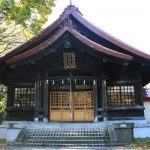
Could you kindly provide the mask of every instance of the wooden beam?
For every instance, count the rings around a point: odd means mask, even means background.
[[[74,80],[74,79],[81,80],[93,80],[94,79],[99,80],[108,78],[105,76],[100,76],[96,77],[90,76],[70,76],[72,77],[68,76],[56,76],[58,77],[54,76],[56,77],[48,77],[48,80],[59,80],[71,78],[69,79]]]

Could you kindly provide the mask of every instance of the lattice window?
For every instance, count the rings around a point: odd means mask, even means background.
[[[63,108],[67,108],[65,107],[70,108],[69,105],[70,107],[70,93],[68,92],[51,92],[50,95],[50,106],[51,110],[61,110]]]
[[[87,92],[86,95],[87,93],[86,97],[85,106],[93,106],[94,108],[94,101],[93,92]]]
[[[61,106],[61,93],[55,92],[56,93],[51,93],[51,106]]]
[[[63,92],[62,95],[62,106],[69,106],[70,104],[70,92],[69,94],[65,92]]]
[[[83,91],[82,93],[80,92],[75,92],[74,95],[74,106],[82,106],[86,105],[84,104],[86,99],[86,96]],[[84,108],[84,107],[83,106],[83,108]]]
[[[66,52],[68,53],[63,53],[64,61],[64,68],[67,69],[76,68],[75,55],[75,53],[73,52]]]
[[[93,97],[93,92],[89,91],[84,92],[86,91],[82,92],[76,92],[72,93],[74,94],[74,106],[76,107],[77,106],[81,106],[85,107],[85,109],[88,107],[92,107],[92,109],[94,105],[93,100],[94,102]]]
[[[135,105],[135,89],[133,85],[118,85],[116,86],[108,86],[107,89],[107,97],[108,105],[109,107],[124,106],[131,106]]]
[[[14,102],[14,106],[17,107],[22,107],[26,108],[33,107],[34,105],[35,90],[34,88],[15,88]]]

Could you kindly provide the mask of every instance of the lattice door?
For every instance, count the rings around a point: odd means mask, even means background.
[[[70,93],[68,92],[51,92],[50,95],[50,120],[53,121],[72,121],[72,120],[70,116],[70,106],[71,108],[70,101]]]
[[[91,91],[84,91],[82,92],[72,92],[70,95],[70,92],[51,92],[50,95],[50,121],[93,121],[94,117],[94,113],[93,96],[93,92]],[[71,95],[71,100],[73,101],[70,101],[70,97]]]
[[[89,91],[86,91],[82,92],[74,92],[74,114],[73,112],[74,116],[74,121],[93,121],[94,117],[94,113],[93,108],[94,110],[93,96],[93,92]]]

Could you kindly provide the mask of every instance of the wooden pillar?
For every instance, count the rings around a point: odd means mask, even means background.
[[[102,102],[103,110],[103,114],[104,120],[107,120],[107,96],[106,85],[106,81],[104,78],[102,81]]]
[[[71,76],[72,78],[72,73],[70,69],[70,76],[69,74],[70,78],[69,80],[70,82],[70,97],[69,101],[70,105],[70,120],[73,121],[73,117],[72,106],[73,108],[72,104],[73,106],[73,100],[72,95],[73,97],[72,93],[72,89],[73,89],[72,85],[72,81]]]
[[[94,103],[94,122],[97,122],[98,121],[97,114],[97,79],[94,79],[93,82],[93,89]]]
[[[40,110],[41,98],[41,85],[40,74],[38,71],[37,76],[37,80],[35,82],[35,114],[34,112],[35,118],[34,119],[35,121],[39,121]]]
[[[14,100],[15,88],[10,86],[8,86],[7,89],[7,108],[15,106],[14,105]],[[6,119],[9,119],[7,118],[12,119],[13,117],[13,113],[11,109],[11,111],[8,109],[6,109],[7,113],[6,114]]]
[[[44,115],[43,122],[48,122],[48,105],[49,107],[48,103],[49,105],[48,100],[49,102],[48,97],[48,84],[49,86],[48,81],[48,71],[45,71],[44,74],[44,92],[43,90],[44,96],[44,108],[43,106],[44,110]]]
[[[135,92],[134,90],[135,94],[135,104],[138,105],[143,106],[143,100],[142,87],[142,82],[140,81],[138,82],[136,82],[134,88],[135,86]]]
[[[35,81],[35,111],[34,116],[35,114],[35,119],[33,120],[38,121],[39,121],[39,117],[38,119],[39,113],[39,93],[40,85],[40,81]]]
[[[15,87],[8,86],[7,89],[7,107],[15,106],[14,105],[14,97],[15,91]]]
[[[102,86],[101,82],[102,84],[101,80],[98,80],[97,85],[97,117],[98,121],[102,121],[103,117],[103,113],[102,102]]]

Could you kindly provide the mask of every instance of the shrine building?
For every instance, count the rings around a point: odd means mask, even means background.
[[[0,82],[8,87],[7,116],[8,120],[40,120],[52,122],[56,121],[65,122],[87,122],[102,121],[105,117],[109,120],[128,119],[144,119],[144,109],[141,88],[150,81],[150,56],[124,43],[105,32],[84,19],[80,11],[72,5],[67,7],[57,20],[35,37],[10,52],[0,59]]]
[[[150,55],[147,54],[123,42],[107,33],[86,20],[78,9],[74,5],[69,5],[55,22],[50,25],[39,34],[20,46],[16,48],[4,56],[0,58],[0,82],[8,87],[8,91],[7,110],[6,121],[28,121],[56,123],[93,123],[98,122],[120,120],[144,120],[144,110],[142,94],[142,87],[150,82]]]

